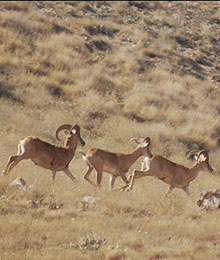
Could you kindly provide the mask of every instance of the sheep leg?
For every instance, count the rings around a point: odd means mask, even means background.
[[[84,179],[88,181],[91,185],[96,186],[94,182],[91,181],[89,177],[93,169],[93,166],[92,168],[89,164],[88,167],[88,169],[85,175],[84,174]]]
[[[171,185],[168,190],[166,194],[167,197],[172,191],[173,191],[175,187]]]
[[[64,170],[63,168],[63,172],[73,181],[75,181],[76,178],[74,177],[68,168],[65,168]]]
[[[103,167],[101,166],[99,167],[94,167],[97,173],[97,187],[100,187],[101,185],[102,178],[103,174]]]
[[[114,175],[110,175],[109,184],[109,190],[113,190],[113,188],[115,181],[116,177]]]
[[[55,170],[52,170],[52,182],[54,183],[55,182],[56,172]]]
[[[29,159],[29,158],[26,154],[23,154],[19,155],[11,156],[8,161],[7,165],[4,171],[3,170],[3,175],[7,175],[21,160],[25,159]]]
[[[136,179],[146,176],[154,176],[154,174],[149,170],[146,171],[134,170],[131,176],[129,176],[129,184],[130,182],[128,189],[127,187],[127,191],[129,191],[133,189],[133,187],[135,179]]]
[[[127,178],[126,177],[126,173],[120,173],[121,178],[122,178],[125,183],[125,185],[118,190],[120,190],[124,191],[129,185],[129,182]]]
[[[187,194],[185,195],[189,196],[190,195],[189,190],[189,186],[186,186],[181,189]]]

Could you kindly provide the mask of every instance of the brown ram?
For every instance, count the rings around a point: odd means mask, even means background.
[[[43,141],[38,138],[30,136],[26,137],[19,142],[18,147],[18,151],[17,155],[11,156],[8,161],[7,165],[3,173],[5,175],[9,173],[21,160],[26,159],[30,159],[37,165],[44,168],[52,170],[52,180],[55,181],[55,176],[57,171],[63,171],[72,180],[76,179],[72,174],[69,169],[69,164],[73,158],[78,144],[79,145],[84,146],[85,144],[84,140],[80,137],[80,128],[77,124],[73,126],[68,124],[64,124],[59,127],[56,131],[56,137],[60,142],[59,135],[60,131],[65,130],[66,138],[64,146],[60,146],[48,143]]]
[[[133,152],[128,154],[120,153],[114,153],[107,151],[99,149],[93,148],[90,149],[87,154],[83,154],[83,160],[88,164],[88,169],[84,177],[89,183],[95,186],[100,186],[103,174],[103,171],[109,173],[110,175],[109,189],[113,189],[114,184],[116,177],[120,176],[126,185],[122,188],[128,187],[129,183],[126,177],[126,174],[134,162],[141,156],[147,156],[148,152],[148,147],[150,143],[150,138],[149,137],[140,140],[140,144],[138,146]],[[97,173],[97,184],[92,182],[89,177],[94,167]]]
[[[180,164],[177,164],[161,156],[156,154],[152,155],[150,149],[147,158],[146,156],[142,165],[142,170],[134,170],[132,175],[129,176],[129,180],[130,184],[126,191],[130,191],[133,187],[135,179],[137,179],[146,176],[154,176],[166,183],[170,185],[169,189],[167,194],[171,193],[174,188],[181,188],[189,196],[189,186],[190,182],[194,180],[197,176],[200,171],[208,169],[209,172],[213,172],[213,170],[209,163],[209,158],[208,153],[203,150],[194,150],[190,152],[186,155],[187,159],[191,158],[193,156],[196,162],[191,168],[186,167]]]

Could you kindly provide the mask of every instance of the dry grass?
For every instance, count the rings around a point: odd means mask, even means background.
[[[152,153],[158,153],[176,162],[190,166],[185,157],[186,152],[192,149],[204,149],[209,152],[211,165],[217,170],[214,176],[203,171],[190,186],[191,200],[180,190],[176,189],[170,197],[165,199],[164,195],[168,189],[167,185],[151,177],[137,180],[133,192],[107,191],[109,174],[104,174],[101,190],[96,190],[83,179],[83,175],[86,171],[86,166],[78,153],[71,163],[70,168],[77,181],[73,183],[62,173],[57,173],[55,184],[52,185],[50,172],[34,165],[31,161],[23,161],[6,177],[0,179],[0,245],[1,259],[67,259],[88,260],[179,259],[220,259],[220,245],[219,212],[201,212],[196,205],[200,192],[218,187],[220,144],[219,134],[220,96],[218,75],[219,71],[217,42],[219,15],[214,2],[178,2],[166,3],[148,2],[144,3],[112,2],[74,2],[0,2],[0,112],[0,169],[3,170],[10,155],[16,154],[18,141],[25,136],[33,135],[52,143],[57,143],[54,133],[56,128],[63,123],[78,123],[82,130],[81,134],[87,145],[77,149],[84,152],[92,147],[127,153],[135,148],[127,141],[134,137],[152,137]],[[18,176],[24,178],[33,189],[26,191],[8,186]],[[85,195],[102,198],[95,203],[87,205],[81,201]],[[130,169],[140,168],[140,158]],[[118,178],[115,185],[117,189],[124,183]],[[92,175],[95,181],[96,175],[95,170]]]

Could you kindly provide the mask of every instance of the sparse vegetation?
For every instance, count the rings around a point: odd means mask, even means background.
[[[0,169],[3,170],[10,155],[16,153],[18,141],[25,136],[34,135],[48,142],[56,143],[55,130],[60,124],[79,124],[87,146],[79,149],[85,153],[91,146],[115,152],[130,152],[134,148],[127,141],[134,137],[150,137],[152,141],[152,152],[184,165],[191,165],[185,159],[185,154],[192,149],[205,149],[209,154],[210,163],[216,171],[214,176],[204,172],[191,184],[191,200],[188,200],[183,192],[177,189],[169,198],[163,197],[167,190],[167,185],[152,178],[143,178],[136,181],[134,190],[129,193],[107,191],[109,174],[104,174],[101,190],[95,190],[82,177],[87,168],[78,153],[69,167],[78,180],[75,184],[57,173],[55,185],[51,184],[50,171],[37,167],[28,161],[21,162],[7,177],[0,177],[0,251],[2,260],[17,259],[71,259],[84,260],[95,259],[99,260],[168,259],[220,259],[220,243],[219,212],[202,212],[195,203],[201,192],[219,187],[220,149],[220,138],[219,121],[220,111],[219,44],[220,26],[219,3],[214,1],[159,2],[155,1],[99,1],[83,2],[79,1],[55,2],[32,1],[34,2],[2,1],[0,5],[0,138]],[[26,191],[8,185],[19,175],[33,188]],[[92,203],[82,202],[84,195],[99,197],[99,201]],[[132,167],[140,170],[140,159]],[[118,187],[123,185],[121,179],[114,185]],[[91,177],[96,178],[95,172]]]

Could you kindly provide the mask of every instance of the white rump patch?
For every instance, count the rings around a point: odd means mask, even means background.
[[[24,144],[25,146],[25,140],[24,139],[20,141],[20,146],[18,149],[19,151],[19,149],[20,147],[20,149],[19,153],[20,151],[20,154],[23,154],[25,151]]]
[[[150,169],[150,158],[149,157],[145,157],[141,164],[141,169],[142,171],[146,171]]]

